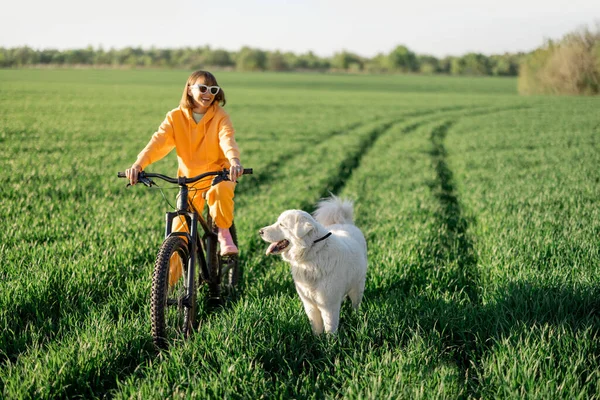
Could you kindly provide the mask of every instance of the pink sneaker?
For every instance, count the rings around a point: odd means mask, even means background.
[[[218,228],[218,240],[220,244],[220,252],[221,256],[238,254],[238,249],[234,243],[229,229]]]

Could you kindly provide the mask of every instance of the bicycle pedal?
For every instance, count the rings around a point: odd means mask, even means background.
[[[238,255],[236,254],[227,254],[229,255],[225,255],[221,256],[221,259],[222,263],[227,263],[225,264],[234,263],[236,260],[237,262]]]

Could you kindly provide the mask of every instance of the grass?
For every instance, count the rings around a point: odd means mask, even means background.
[[[599,207],[600,121],[598,98],[517,97],[514,79],[344,75],[219,73],[246,167],[254,167],[255,175],[242,178],[236,192],[236,218],[244,270],[241,300],[215,313],[200,307],[201,323],[195,336],[158,355],[151,346],[148,302],[153,261],[162,237],[166,204],[159,192],[140,187],[126,189],[115,173],[128,167],[164,117],[177,103],[188,71],[0,70],[0,222],[0,390],[5,398],[160,398],[180,396],[210,398],[595,398],[599,387],[600,229]],[[312,210],[317,200],[331,192],[354,199],[357,224],[368,238],[369,262],[365,299],[358,313],[345,304],[337,337],[313,337],[286,264],[276,257],[267,257],[257,231],[290,207]],[[174,173],[176,161],[173,153],[149,168],[154,172]]]

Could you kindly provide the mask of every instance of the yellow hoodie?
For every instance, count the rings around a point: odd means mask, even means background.
[[[192,177],[208,171],[219,170],[230,167],[230,159],[239,158],[239,150],[234,137],[235,132],[227,112],[215,102],[210,106],[200,122],[196,123],[190,110],[180,107],[169,112],[157,131],[143,150],[139,154],[136,162],[143,170],[150,164],[162,159],[175,147],[178,159],[178,176]]]

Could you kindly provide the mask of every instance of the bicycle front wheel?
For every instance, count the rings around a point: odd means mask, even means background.
[[[155,345],[160,349],[166,349],[172,340],[187,338],[192,331],[195,322],[196,304],[196,292],[195,279],[189,279],[188,274],[190,254],[187,242],[180,236],[169,236],[162,244],[155,263],[152,286],[151,305],[152,336]]]

